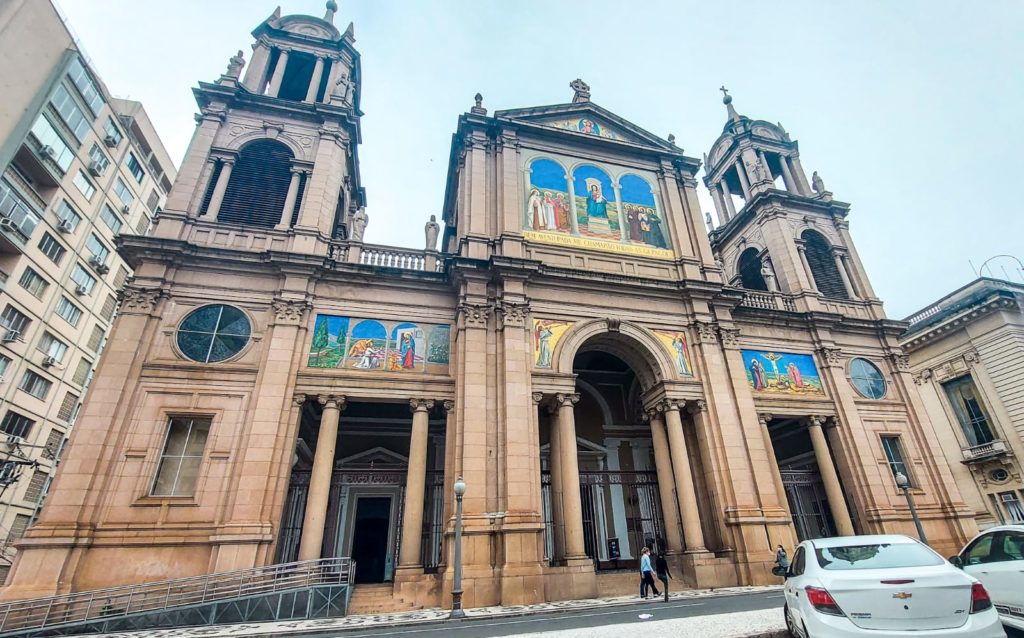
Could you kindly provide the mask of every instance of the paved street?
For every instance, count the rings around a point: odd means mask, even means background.
[[[325,638],[341,635],[352,637],[451,638],[486,638],[515,635],[529,636],[544,632],[544,638],[558,636],[597,636],[608,637],[626,635],[635,630],[627,625],[644,624],[643,637],[678,635],[684,632],[692,636],[743,636],[745,629],[782,629],[782,594],[779,590],[759,593],[683,600],[638,602],[633,604],[524,616],[469,619],[459,622],[437,622],[413,626],[347,631],[342,634],[332,630],[321,633],[308,633],[303,636]],[[640,618],[641,614],[650,614],[651,618]],[[726,618],[718,614],[736,614]]]

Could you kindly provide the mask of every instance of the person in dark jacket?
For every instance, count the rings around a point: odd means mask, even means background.
[[[657,554],[655,562],[655,569],[658,579],[663,583],[664,589],[664,599],[667,603],[669,599],[669,590],[668,581],[671,577],[671,576],[667,562],[662,554]]]

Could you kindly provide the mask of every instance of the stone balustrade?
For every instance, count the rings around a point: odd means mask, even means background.
[[[1003,455],[1009,453],[1005,441],[995,440],[990,442],[964,448],[962,448],[962,454],[964,462],[971,462]]]

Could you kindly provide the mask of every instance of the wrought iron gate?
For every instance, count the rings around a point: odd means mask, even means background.
[[[780,472],[792,515],[795,528],[799,540],[827,537],[838,535],[821,476],[817,470],[783,470]]]

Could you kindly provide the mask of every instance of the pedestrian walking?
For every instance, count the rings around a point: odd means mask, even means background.
[[[788,571],[790,563],[787,552],[781,544],[778,544],[775,559],[775,566],[772,570],[772,573],[777,576],[784,577]]]
[[[661,595],[658,590],[654,581],[654,575],[650,556],[651,552],[649,548],[644,547],[641,552],[640,568],[641,582],[641,598],[647,599],[649,590],[653,591],[654,596]]]
[[[659,580],[663,583],[664,593],[664,599],[667,603],[669,599],[669,588],[668,581],[671,577],[671,576],[667,562],[662,554],[657,554],[655,562],[655,571]]]

